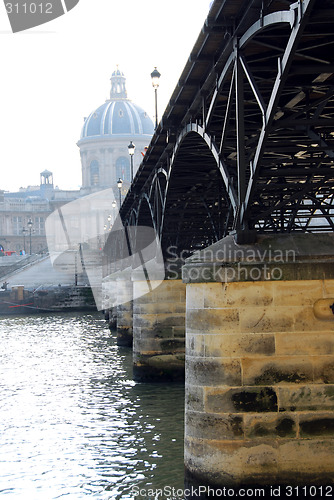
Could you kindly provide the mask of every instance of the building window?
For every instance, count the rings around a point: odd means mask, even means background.
[[[93,160],[90,165],[90,185],[93,186],[98,186],[99,184],[99,165],[97,160]]]
[[[34,220],[34,226],[33,226],[35,234],[42,235],[44,235],[45,232],[44,217],[35,217]]]
[[[127,181],[130,182],[130,166],[129,159],[126,157],[119,157],[116,162],[116,183],[120,177],[123,181]]]
[[[22,217],[15,216],[12,218],[13,234],[16,235],[20,235],[22,232]]]

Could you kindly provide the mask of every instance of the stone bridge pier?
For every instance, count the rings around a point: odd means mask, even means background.
[[[133,343],[133,293],[132,272],[132,268],[130,267],[117,274],[116,280],[117,300],[116,313],[117,323],[116,327],[117,331],[117,346],[132,347]]]
[[[135,380],[147,382],[164,382],[169,381],[180,382],[184,381],[185,349],[185,323],[186,301],[186,286],[179,275],[176,279],[171,279],[167,270],[166,277],[157,287],[153,280],[150,284],[151,290],[147,293],[148,282],[137,279],[135,271],[133,275],[133,287],[135,299],[133,305],[133,334],[134,338],[133,349],[133,374]],[[176,272],[172,276],[176,278]]]
[[[112,331],[116,330],[118,346],[133,348],[133,376],[136,381],[149,382],[184,381],[185,349],[185,322],[186,300],[186,285],[182,282],[180,265],[178,263],[176,272],[173,266],[171,274],[166,271],[166,280],[152,278],[148,281],[144,279],[142,269],[138,270],[129,267],[106,277],[103,282],[103,291],[109,324]]]
[[[295,234],[260,236],[254,245],[237,245],[230,236],[187,259],[183,272],[187,298],[186,317],[186,386],[185,459],[187,483],[216,487],[252,485],[325,485],[333,483],[334,461],[334,234]]]
[[[290,486],[327,485],[333,483],[334,461],[334,234],[301,234],[259,235],[254,245],[237,244],[231,235],[187,259],[180,274],[165,275],[169,280],[147,282],[133,270],[122,276],[116,274],[108,278],[109,290],[115,289],[125,303],[117,305],[118,341],[121,346],[120,330],[133,331],[133,375],[135,380],[143,382],[181,381],[186,380],[185,443],[186,486],[234,487],[286,485]]]
[[[132,270],[129,268],[124,270],[115,272],[104,278],[102,284],[103,308],[111,331],[116,330],[117,340],[117,345],[123,347],[131,347],[133,342],[132,323],[132,312],[133,306],[132,302],[133,294],[133,287],[131,277]]]

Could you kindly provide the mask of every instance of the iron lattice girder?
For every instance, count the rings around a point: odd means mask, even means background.
[[[257,228],[262,231],[273,230],[334,230],[330,219],[333,215],[334,153],[334,32],[332,24],[334,0],[305,0],[296,2],[277,0],[215,0],[206,23],[196,43],[137,174],[121,210],[122,220],[138,219],[155,227],[162,241],[196,245],[222,237],[234,228]],[[308,217],[303,217],[306,201]],[[193,231],[188,236],[182,235],[182,231]],[[157,182],[158,169],[163,173]]]
[[[232,171],[239,164],[245,162],[242,171],[239,166],[238,178],[239,206],[235,227],[256,226],[262,214],[254,206],[258,197],[265,195],[265,190],[261,189],[261,176],[269,177],[264,164],[275,166],[283,164],[285,169],[294,168],[295,158],[302,157],[308,160],[312,166],[318,160],[316,175],[326,182],[334,175],[331,159],[333,154],[332,127],[330,122],[333,117],[333,89],[330,84],[333,74],[325,67],[332,64],[333,31],[329,38],[315,29],[316,19],[326,20],[326,14],[317,15],[320,2],[310,1],[298,4],[298,9],[269,15],[255,24],[239,39],[235,39],[232,52],[229,56],[217,80],[217,85],[211,98],[206,117],[206,127],[216,138],[220,136],[220,150],[228,170]],[[270,25],[285,24],[277,43],[275,38],[270,44],[263,42],[262,28],[266,26],[265,36],[267,40]],[[298,77],[290,74],[295,63],[303,59],[312,60],[312,71],[308,67],[303,78],[300,63],[297,71]],[[293,169],[290,176],[298,175],[295,181],[312,183],[309,170],[302,173]],[[241,93],[234,93],[237,79],[240,65],[244,73],[244,81]],[[238,147],[238,139],[244,131],[244,148]],[[291,181],[284,184],[281,179],[280,189],[291,189]],[[282,34],[287,38],[283,47]],[[311,12],[316,14],[311,16],[312,20],[308,25]],[[238,100],[243,102],[242,109],[238,104]],[[294,122],[296,114],[300,120]],[[258,65],[262,58],[263,65]],[[281,175],[278,168],[276,175]],[[312,185],[307,191],[312,192]]]

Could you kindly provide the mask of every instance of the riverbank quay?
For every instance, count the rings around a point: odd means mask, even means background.
[[[274,485],[300,487],[331,485],[334,471],[334,255],[334,234],[288,234],[282,235],[259,236],[253,245],[237,245],[232,235],[187,259],[182,271],[183,280],[186,284],[186,368],[185,435],[185,467],[187,484],[207,485],[213,488],[269,486]]]
[[[3,255],[5,256],[0,257],[0,280],[8,275],[32,265],[38,261],[45,259],[48,256],[39,254],[25,255],[19,255],[15,254],[9,256]]]
[[[79,311],[96,311],[96,307],[92,291],[89,286],[60,285],[55,287],[39,287],[35,290],[26,290],[23,285],[12,286],[11,290],[0,290],[0,315],[26,315],[56,312]]]
[[[13,257],[3,257],[1,262],[7,261],[10,265],[2,267],[8,271],[2,276],[2,287],[0,287],[0,315],[17,315],[67,311],[96,311],[96,305],[88,279],[85,273],[69,259],[62,265],[55,267],[52,263],[50,256],[46,255],[34,255],[16,260],[17,269],[13,270],[10,261]]]

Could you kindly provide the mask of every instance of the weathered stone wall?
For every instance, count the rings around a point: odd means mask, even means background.
[[[185,325],[185,299],[186,285],[180,280],[165,280],[156,288],[147,293],[147,282],[133,281],[135,299],[133,305],[133,337],[134,379],[142,381],[165,381],[170,380],[179,381],[184,380]]]
[[[187,283],[186,340],[186,404],[185,459],[187,476],[201,484],[224,486],[287,484],[291,485],[328,484],[332,482],[334,466],[334,315],[331,306],[334,302],[334,279],[304,279],[300,270],[301,280],[193,283]]]
[[[102,298],[102,306],[105,316],[106,321],[108,322],[108,326],[111,331],[115,331],[117,328],[117,289],[116,276],[110,275],[102,280],[102,288],[101,292]]]
[[[37,292],[35,293],[34,306],[40,309],[40,311],[60,311],[75,310],[86,311],[96,310],[96,304],[90,287],[72,286],[60,286]]]
[[[117,296],[117,344],[120,346],[131,347],[133,342],[133,282],[129,279],[123,279],[119,278],[116,282]]]

